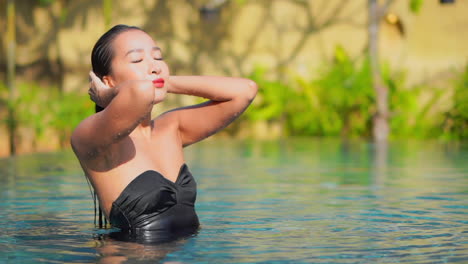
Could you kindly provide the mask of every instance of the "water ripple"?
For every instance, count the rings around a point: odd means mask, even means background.
[[[368,263],[466,263],[468,239],[468,195],[466,191],[468,170],[466,162],[452,153],[448,156],[439,151],[402,152],[400,145],[390,150],[385,175],[373,175],[373,156],[369,156],[369,145],[359,145],[352,151],[344,152],[340,145],[316,143],[292,143],[259,145],[239,144],[216,144],[208,143],[200,148],[193,147],[186,155],[197,180],[199,190],[196,207],[202,225],[200,231],[191,237],[159,245],[147,245],[113,240],[107,235],[114,230],[94,229],[93,205],[86,182],[73,155],[60,153],[25,157],[14,160],[0,160],[0,175],[4,184],[0,185],[0,263],[92,263],[120,260],[134,263]]]

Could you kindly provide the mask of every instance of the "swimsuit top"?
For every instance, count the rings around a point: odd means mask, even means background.
[[[196,198],[196,183],[186,164],[182,164],[176,181],[172,182],[156,171],[152,170],[145,171],[129,183],[112,205],[109,217],[110,222],[112,226],[137,236],[150,237],[152,241],[161,240],[166,240],[177,234],[185,234],[192,233],[198,229],[199,223],[194,206]]]

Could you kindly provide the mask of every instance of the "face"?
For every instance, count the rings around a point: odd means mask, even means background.
[[[159,78],[167,79],[169,76],[169,70],[167,65],[163,60],[162,54],[160,49],[149,35],[142,31],[138,30],[131,30],[122,33],[115,38],[113,45],[114,58],[111,64],[111,73],[103,78],[104,82],[110,87],[114,87],[120,83],[131,80],[147,80],[152,81]],[[166,87],[155,88],[155,102],[159,102],[164,99],[167,91]]]

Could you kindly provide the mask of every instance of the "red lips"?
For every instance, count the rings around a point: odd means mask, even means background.
[[[164,81],[165,83],[164,79],[160,78],[158,79],[156,79],[152,81],[155,87],[160,88],[162,88],[164,85]]]

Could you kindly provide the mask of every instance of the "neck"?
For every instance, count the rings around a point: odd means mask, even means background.
[[[137,133],[138,134],[150,137],[151,135],[152,126],[151,113],[148,114],[148,115],[144,117],[137,127],[136,127],[132,133],[133,134]]]

